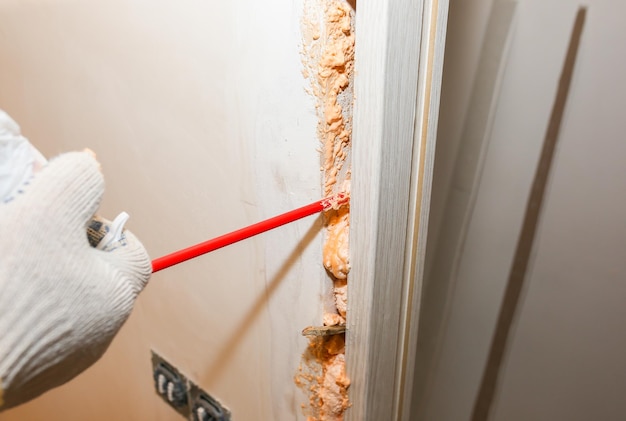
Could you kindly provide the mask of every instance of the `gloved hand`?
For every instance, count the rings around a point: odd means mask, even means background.
[[[88,242],[86,228],[98,208],[104,188],[104,182],[96,159],[86,152],[75,152],[59,156],[38,172],[6,203],[0,202],[0,411],[18,405],[70,380],[99,359],[131,312],[136,298],[147,282],[151,273],[151,264],[146,251],[136,237],[126,230],[116,246],[104,251],[92,247]]]

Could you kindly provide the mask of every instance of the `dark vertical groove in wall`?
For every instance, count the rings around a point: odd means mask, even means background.
[[[545,190],[550,171],[563,117],[583,28],[587,9],[581,6],[578,11],[573,28],[550,119],[543,146],[526,209],[525,215],[513,262],[496,326],[487,362],[472,414],[472,421],[487,421],[492,408],[504,357],[510,337],[510,330],[515,316],[527,269],[543,202]]]

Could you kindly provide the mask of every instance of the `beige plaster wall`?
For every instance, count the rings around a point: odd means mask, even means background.
[[[140,237],[153,258],[320,199],[320,177],[313,103],[304,91],[299,52],[301,1],[205,1],[195,0],[29,1],[5,0],[0,3],[0,105],[21,124],[24,134],[48,156],[88,146],[98,154],[107,184],[101,215],[112,218],[123,209],[132,215],[128,227]],[[150,349],[156,350],[231,409],[236,420],[299,420],[301,397],[292,383],[306,341],[299,335],[302,327],[320,322],[323,297],[328,289],[321,264],[320,219],[312,217],[154,275],[131,317],[103,359],[76,380],[24,406],[0,415],[1,420],[176,420],[181,418],[155,395],[151,378]]]

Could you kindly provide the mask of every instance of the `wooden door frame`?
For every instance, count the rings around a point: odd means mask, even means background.
[[[350,390],[351,407],[345,418],[351,421],[409,420],[414,372],[420,299],[440,94],[448,5],[448,0],[372,0],[358,3],[356,18],[355,98],[353,133],[350,246],[352,267],[348,292],[347,370],[352,383]]]

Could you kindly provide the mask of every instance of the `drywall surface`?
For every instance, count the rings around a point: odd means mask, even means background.
[[[7,0],[0,3],[0,105],[19,122],[25,135],[49,158],[60,152],[88,147],[97,152],[107,183],[101,215],[111,218],[124,209],[132,216],[128,226],[144,243],[153,258],[319,199],[321,194],[316,118],[313,101],[306,93],[300,58],[300,1],[201,1],[197,0],[29,1]],[[59,419],[68,420],[177,420],[181,418],[155,395],[151,376],[150,349],[154,349],[230,408],[235,420],[299,420],[302,399],[292,380],[307,342],[299,333],[304,326],[321,324],[322,299],[330,288],[321,261],[321,219],[312,217],[156,274],[140,297],[134,312],[102,360],[76,380],[28,404],[1,415],[2,421]]]
[[[624,187],[626,173],[624,137],[626,123],[622,115],[626,105],[626,82],[623,46],[626,42],[626,30],[620,20],[626,9],[620,2],[598,0],[589,4],[588,14],[528,275],[490,419],[500,421],[626,419],[626,403],[619,393],[626,387],[626,366],[622,357],[626,351],[626,335],[624,330],[626,285],[626,237]],[[445,421],[469,421],[480,383],[536,164],[545,132],[578,2],[566,0],[551,2],[521,0],[518,5],[515,31],[503,80],[492,135],[475,206],[450,300],[447,320],[437,364],[432,367],[419,419]],[[451,2],[451,17],[455,10],[463,2]],[[458,38],[457,55],[466,40]],[[441,126],[446,125],[446,114],[442,109]],[[446,150],[439,147],[446,138],[439,136],[438,152]],[[456,28],[451,25],[451,41]]]

